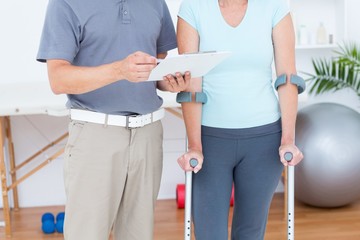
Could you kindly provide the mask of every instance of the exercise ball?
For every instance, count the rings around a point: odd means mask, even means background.
[[[342,105],[333,103],[319,103],[304,107],[298,113],[296,128],[296,144],[302,151],[304,155],[304,159],[295,168],[295,197],[302,202],[317,207],[338,207],[346,205],[360,199],[360,114],[352,109]]]

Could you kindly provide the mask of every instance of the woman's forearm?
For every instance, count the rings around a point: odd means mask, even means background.
[[[188,141],[188,149],[200,151],[202,151],[201,136],[201,116],[202,108],[201,103],[196,103],[192,102],[190,103],[182,103],[182,108],[183,116],[186,128],[186,130]]]
[[[282,135],[281,144],[295,144],[295,129],[296,119],[298,107],[298,93],[297,86],[287,81],[287,83],[278,89],[279,101],[281,113],[282,125]]]

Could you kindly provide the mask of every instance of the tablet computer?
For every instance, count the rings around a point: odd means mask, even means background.
[[[154,81],[163,80],[163,77],[169,74],[175,75],[176,72],[179,72],[183,74],[187,71],[189,71],[192,77],[201,77],[208,73],[213,68],[224,60],[231,55],[231,52],[225,51],[209,51],[207,52],[201,52],[184,54],[173,56],[169,56],[164,59],[159,59],[158,65],[154,68],[150,74],[148,81]]]

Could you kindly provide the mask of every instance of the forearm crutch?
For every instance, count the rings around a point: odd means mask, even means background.
[[[185,184],[186,188],[185,193],[185,214],[184,229],[184,233],[185,237],[183,238],[186,240],[191,240],[191,209],[192,189],[192,171],[187,171],[185,175]],[[196,167],[198,163],[198,160],[196,159],[191,159],[189,162],[191,167]]]
[[[289,239],[287,240],[294,240],[294,166],[288,166],[287,169],[287,220],[287,224],[288,228],[287,230],[288,234],[287,238]],[[289,162],[293,159],[293,154],[290,152],[286,152],[284,156],[284,159]]]

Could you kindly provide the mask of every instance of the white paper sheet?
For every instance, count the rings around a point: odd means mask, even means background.
[[[157,67],[154,68],[151,73],[148,80],[153,81],[163,80],[163,77],[169,74],[173,74],[174,75],[177,71],[183,74],[187,71],[190,71],[192,77],[201,77],[208,73],[213,68],[224,60],[231,55],[231,52],[224,51],[218,52],[213,51],[209,52],[204,52],[185,54],[178,55],[174,56],[170,56],[160,61]]]

